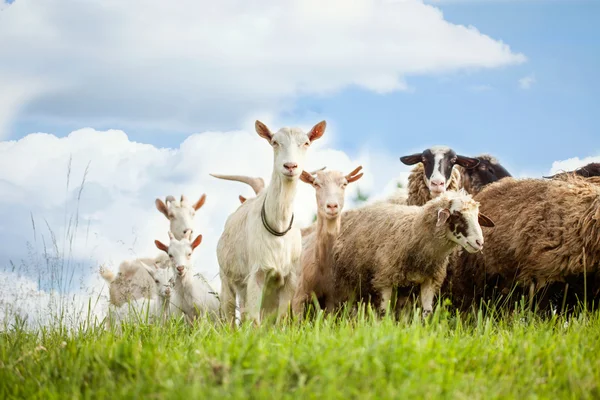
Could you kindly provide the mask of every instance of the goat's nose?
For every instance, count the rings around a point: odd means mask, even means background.
[[[328,209],[333,211],[337,211],[338,207],[339,207],[337,203],[328,203],[327,206]]]
[[[295,170],[298,166],[297,163],[285,163],[283,167],[291,172]]]
[[[178,272],[182,272],[184,270],[184,266],[177,266],[177,270]]]

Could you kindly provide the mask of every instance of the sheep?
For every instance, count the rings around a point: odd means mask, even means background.
[[[551,179],[564,179],[571,175],[575,175],[587,178],[600,176],[600,163],[590,163],[586,165],[578,168],[572,171],[562,172],[555,174],[551,176],[544,176],[544,178]]]
[[[270,315],[276,311],[278,320],[287,315],[290,303],[296,288],[296,273],[299,268],[302,246],[300,230],[293,225],[293,203],[306,152],[312,143],[323,135],[326,127],[326,122],[322,121],[315,125],[307,134],[298,128],[283,128],[272,134],[268,127],[257,119],[255,126],[258,135],[268,141],[273,148],[274,158],[272,177],[269,185],[254,198],[246,200],[236,211],[229,216],[217,246],[217,256],[220,267],[220,275],[222,283],[221,300],[223,316],[235,327],[235,310],[236,296],[239,297],[242,319],[247,318],[260,326],[262,316]]]
[[[347,185],[360,179],[364,174],[360,172],[362,165],[346,175],[338,171],[330,171],[311,173],[303,172],[300,179],[304,182],[313,186],[316,192],[317,208],[317,232],[304,239],[301,260],[301,271],[299,283],[294,296],[292,309],[295,314],[301,314],[305,304],[313,293],[319,301],[321,307],[329,310],[333,308],[331,293],[332,276],[331,271],[331,263],[332,249],[341,227],[341,214],[344,204],[344,196]]]
[[[469,168],[465,168],[461,166],[456,167],[460,173],[462,186],[468,193],[474,196],[478,193],[487,185],[506,177],[511,177],[511,175],[499,162],[496,158],[488,154],[483,154],[474,158],[480,161],[475,167]]]
[[[168,257],[161,253],[154,258],[141,258],[123,261],[119,266],[119,271],[116,275],[104,265],[101,266],[99,272],[101,276],[109,285],[109,303],[115,306],[119,307],[129,301],[142,298],[152,299],[156,294],[155,282],[142,265],[152,265],[158,268],[164,269],[168,267]]]
[[[460,307],[464,309],[491,292],[490,283],[495,282],[502,294],[507,294],[514,284],[529,289],[529,306],[537,292],[551,282],[562,282],[574,276],[581,276],[585,272],[597,275],[600,263],[600,187],[588,178],[569,176],[562,180],[523,179],[505,178],[483,189],[475,198],[481,205],[481,210],[495,220],[497,228],[485,233],[486,249],[482,254],[457,254],[453,263],[455,269],[451,282],[452,295]]]
[[[333,247],[333,268],[336,304],[355,299],[363,299],[377,303],[381,310],[385,310],[395,288],[419,286],[423,317],[432,313],[433,297],[445,278],[449,256],[459,245],[470,253],[482,251],[484,243],[482,227],[493,227],[495,223],[479,211],[479,205],[465,190],[444,192],[422,206],[397,205],[387,202],[379,202],[350,212]]]
[[[460,172],[453,166],[458,165],[470,170],[480,164],[478,159],[457,155],[455,151],[445,146],[434,146],[419,153],[400,157],[400,161],[406,165],[414,165],[419,163],[411,172],[409,179],[407,205],[422,205],[431,199],[448,190],[459,190],[462,186]],[[394,202],[393,197],[390,202]]]
[[[199,235],[191,242],[191,233],[189,230],[181,240],[176,239],[172,232],[168,232],[170,240],[169,247],[158,240],[155,240],[156,247],[168,254],[175,276],[173,288],[173,296],[172,304],[177,308],[185,315],[187,321],[191,323],[201,316],[206,316],[215,323],[219,317],[220,304],[212,289],[201,275],[196,277],[191,273],[192,263],[191,259],[194,249],[202,242],[202,235]]]
[[[170,221],[170,230],[177,239],[181,239],[189,229],[193,235],[193,223],[195,212],[205,204],[206,198],[206,194],[203,194],[197,202],[193,204],[190,204],[186,196],[182,195],[179,202],[171,195],[167,196],[165,202],[157,198],[155,201],[156,208],[160,212]]]

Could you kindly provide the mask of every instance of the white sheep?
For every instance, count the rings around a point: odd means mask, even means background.
[[[236,294],[239,298],[242,319],[248,318],[259,325],[262,317],[276,312],[278,319],[287,315],[296,286],[296,272],[299,268],[302,245],[300,230],[293,225],[293,205],[299,176],[302,172],[305,155],[312,142],[323,135],[326,127],[325,120],[317,124],[306,134],[301,129],[285,127],[273,134],[261,121],[256,121],[255,126],[258,135],[267,140],[273,148],[274,156],[274,165],[270,184],[255,197],[246,201],[227,219],[223,233],[218,242],[217,255],[220,267],[220,275],[222,283],[221,300],[223,315],[231,324],[235,326],[235,314]]]
[[[191,242],[191,232],[188,231],[181,240],[177,240],[169,230],[170,242],[168,246],[155,239],[155,245],[161,250],[168,254],[175,276],[173,287],[172,302],[173,306],[185,314],[186,318],[190,323],[200,316],[207,316],[212,320],[216,322],[219,316],[220,304],[217,296],[202,275],[194,276],[192,272],[192,256],[194,249],[202,242],[202,235],[199,235]]]

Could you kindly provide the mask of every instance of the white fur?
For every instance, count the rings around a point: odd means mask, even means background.
[[[181,197],[179,201],[172,196],[167,196],[164,204],[160,199],[156,199],[156,208],[169,220],[170,226],[170,230],[177,239],[182,239],[186,232],[190,231],[193,236],[194,228],[194,219],[196,211],[205,203],[206,196],[202,195],[196,203],[191,203],[184,194]]]
[[[318,124],[307,134],[297,128],[282,128],[273,135],[264,124],[257,121],[256,128],[258,134],[270,142],[273,148],[274,165],[270,184],[255,197],[246,201],[227,219],[223,233],[218,242],[217,255],[220,266],[220,274],[222,283],[221,304],[223,315],[230,323],[234,324],[236,296],[239,297],[242,319],[248,318],[260,325],[262,315],[277,313],[278,318],[287,315],[290,303],[296,288],[296,273],[299,269],[302,246],[300,230],[294,226],[283,236],[274,236],[264,228],[261,218],[261,209],[265,203],[267,222],[271,228],[279,232],[287,230],[293,214],[293,204],[299,177],[302,171],[306,152],[311,142],[321,136],[325,128],[324,121]],[[291,171],[284,167],[289,163],[296,164],[296,168]]]

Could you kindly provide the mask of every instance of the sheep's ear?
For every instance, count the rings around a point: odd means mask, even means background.
[[[413,165],[418,163],[422,161],[422,153],[416,153],[414,154],[400,157],[400,160],[403,164],[408,165]]]
[[[308,184],[312,185],[314,182],[314,177],[309,173],[303,170],[301,175],[300,176],[300,180]]]
[[[472,169],[478,166],[480,162],[480,160],[476,158],[472,158],[459,155],[457,155],[456,164],[468,169]]]
[[[142,261],[140,261],[141,264],[152,277],[154,278],[154,275],[155,269],[149,266]]]
[[[239,195],[239,199],[242,204],[246,201],[246,198],[241,195]]]
[[[438,227],[444,225],[445,223],[448,219],[450,215],[450,211],[447,209],[440,209],[438,212],[438,217],[436,225]]]
[[[267,126],[263,123],[256,119],[255,124],[255,129],[258,134],[258,135],[267,140],[270,142],[272,140],[273,136],[273,135]]]
[[[318,139],[323,136],[324,133],[326,128],[326,121],[324,120],[315,125],[308,133],[308,137],[311,142]]]
[[[191,245],[192,249],[193,250],[200,245],[200,244],[202,240],[202,234],[198,235],[192,243]]]
[[[168,246],[167,246],[158,240],[153,241],[158,249],[163,251],[168,254]]]
[[[488,217],[481,213],[479,213],[478,216],[478,221],[480,226],[485,227],[494,227],[495,225],[495,223]]]
[[[206,194],[203,194],[200,198],[193,206],[194,210],[196,210],[196,211],[202,207],[205,203],[206,199]]]
[[[162,213],[165,217],[169,218],[168,216],[168,212],[167,207],[163,201],[157,198],[155,201],[155,204],[158,211]]]
[[[357,174],[362,168],[362,166],[360,166],[358,167],[346,176],[346,180],[350,183],[354,182],[361,178],[363,175],[363,173]]]

